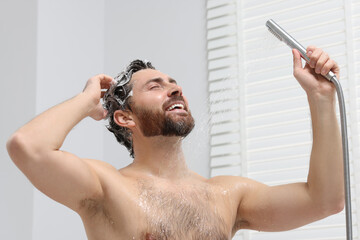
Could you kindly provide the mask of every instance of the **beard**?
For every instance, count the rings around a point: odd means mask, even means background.
[[[172,114],[170,116],[166,115],[166,112],[157,110],[147,109],[141,107],[137,107],[133,106],[133,110],[139,120],[140,124],[140,128],[144,136],[148,137],[157,136],[174,136],[185,137],[191,132],[195,125],[195,123],[190,111],[186,111],[189,113],[185,116],[178,116],[175,113],[173,117]]]

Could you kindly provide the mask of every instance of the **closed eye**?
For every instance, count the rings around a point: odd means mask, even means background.
[[[154,84],[153,86],[152,84],[149,88],[150,90],[157,89],[161,87],[159,84]]]

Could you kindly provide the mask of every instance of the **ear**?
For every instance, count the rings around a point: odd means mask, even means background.
[[[115,122],[120,126],[130,128],[130,129],[134,127],[135,125],[135,123],[131,114],[132,113],[128,111],[116,110],[113,117]]]

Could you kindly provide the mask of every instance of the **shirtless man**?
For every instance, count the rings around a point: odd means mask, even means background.
[[[46,111],[16,131],[8,141],[7,147],[12,160],[38,189],[53,199],[76,211],[81,216],[89,240],[149,239],[205,239],[223,240],[231,239],[239,229],[252,229],[264,231],[280,231],[293,229],[341,211],[344,206],[342,154],[341,140],[335,112],[335,90],[331,83],[321,76],[332,70],[339,79],[339,67],[322,49],[311,46],[306,51],[312,61],[303,68],[299,53],[293,49],[294,61],[294,75],[307,94],[311,113],[313,132],[313,145],[310,162],[310,168],[307,182],[270,187],[246,178],[233,176],[220,176],[208,179],[188,170],[181,147],[181,139],[189,133],[194,125],[188,105],[181,88],[174,80],[165,74],[152,68],[149,62],[136,61],[131,64],[126,74],[121,75],[116,83],[111,77],[101,74],[89,79],[83,92],[73,98]],[[119,142],[123,143],[135,157],[133,163],[119,171],[109,164],[98,160],[83,159],[60,149],[67,134],[79,121],[88,116],[98,120],[102,119],[110,114],[110,130],[114,132]],[[109,89],[104,98],[107,111],[103,107],[100,101],[104,94],[101,89]]]

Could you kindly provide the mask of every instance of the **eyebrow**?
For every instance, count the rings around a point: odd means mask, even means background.
[[[145,85],[149,85],[147,84],[154,82],[160,83],[164,82],[164,79],[160,77],[156,77],[156,78],[151,79],[146,82]],[[169,82],[169,83],[173,83],[177,85],[177,81],[176,80],[172,78],[168,78]]]

